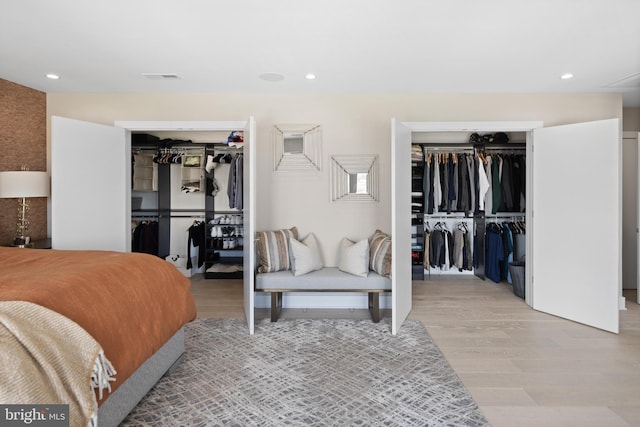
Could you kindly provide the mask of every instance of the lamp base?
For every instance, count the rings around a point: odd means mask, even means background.
[[[14,239],[13,246],[20,247],[24,247],[28,246],[31,242],[31,240],[29,236],[19,236]]]

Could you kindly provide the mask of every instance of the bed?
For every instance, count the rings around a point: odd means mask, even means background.
[[[19,367],[0,366],[0,384],[0,403],[70,403],[71,425],[84,425],[97,419],[100,427],[117,426],[156,382],[178,362],[184,350],[184,325],[196,317],[195,303],[189,290],[190,282],[174,266],[159,258],[147,254],[100,251],[76,251],[0,248],[0,327],[4,326],[0,335],[3,345],[2,362],[25,359]],[[76,402],[5,401],[24,395],[30,389],[26,384],[27,373],[48,371],[50,359],[63,359],[67,346],[70,360],[76,360],[80,351],[88,354],[94,372],[87,372],[63,385],[62,389],[77,387],[90,390],[94,406]],[[20,353],[25,346],[21,340],[42,347],[45,370],[32,352],[25,355]],[[64,364],[59,378],[37,378],[45,384],[67,381]],[[42,343],[43,339],[53,340],[60,334],[59,343]],[[16,354],[7,355],[6,348],[15,348]],[[5,346],[10,339],[18,343],[13,347]],[[78,367],[79,362],[65,365]],[[32,326],[21,326],[30,321]]]

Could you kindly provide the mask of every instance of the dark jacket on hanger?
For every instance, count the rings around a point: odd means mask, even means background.
[[[206,249],[205,244],[205,223],[200,221],[193,224],[188,230],[187,260],[187,269],[192,268],[191,253],[190,249],[192,242],[194,247],[198,247],[198,267],[200,267],[204,264],[205,258]]]

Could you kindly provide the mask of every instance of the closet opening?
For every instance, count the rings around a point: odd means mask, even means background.
[[[445,276],[473,276],[512,288],[515,295],[524,299],[526,255],[526,132],[507,132],[493,131],[477,132],[460,131],[456,132],[413,132],[411,138],[411,257],[412,281],[433,281]]]
[[[408,263],[411,257],[412,211],[411,145],[436,143],[452,149],[451,144],[472,144],[476,158],[478,139],[470,140],[471,134],[478,133],[484,143],[484,133],[494,133],[494,140],[485,144],[485,149],[495,143],[497,132],[507,133],[511,143],[526,143],[525,175],[525,302],[534,309],[615,333],[619,332],[619,310],[624,307],[621,274],[621,178],[620,120],[616,118],[546,127],[540,122],[402,122],[392,119],[392,231],[394,236],[393,257],[397,262]],[[392,264],[393,312],[392,329],[395,334],[412,309],[411,268]],[[476,238],[472,244],[476,247],[481,236],[489,240],[492,223],[505,220],[499,215],[514,215],[513,208],[502,213],[500,209],[489,217],[486,208],[484,218],[466,206],[465,218],[473,217]],[[605,229],[596,241],[583,231],[592,223],[601,223]],[[558,220],[558,212],[579,212],[571,227]],[[485,278],[490,277],[488,245],[485,241]],[[558,242],[560,238],[572,242],[571,251]],[[604,200],[591,202],[595,190]]]
[[[188,278],[202,273],[206,279],[241,279],[243,275],[243,248],[244,240],[242,187],[243,135],[242,129],[229,132],[179,131],[156,131],[134,132],[131,136],[132,169],[131,190],[132,251],[149,253],[170,261]]]

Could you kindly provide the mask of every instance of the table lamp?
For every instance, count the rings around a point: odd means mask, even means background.
[[[29,171],[24,165],[21,171],[0,171],[0,198],[18,198],[19,200],[16,235],[13,245],[20,246],[24,246],[30,243],[30,237],[28,236],[29,222],[28,218],[29,206],[29,198],[49,196],[49,180],[47,172],[37,171]]]

